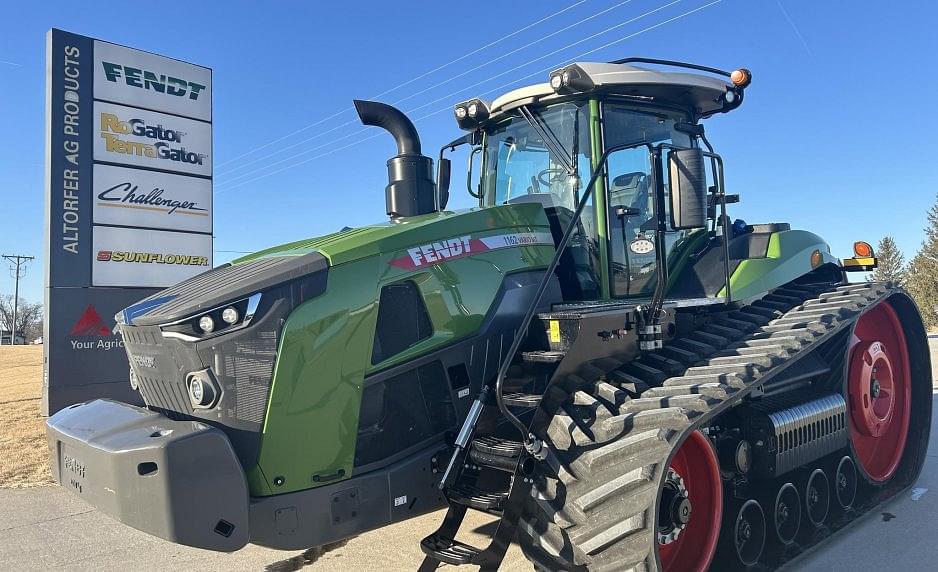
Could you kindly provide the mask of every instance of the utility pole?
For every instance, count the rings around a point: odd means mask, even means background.
[[[11,328],[11,345],[15,345],[16,330],[17,326],[18,300],[18,293],[19,281],[25,275],[26,265],[35,258],[31,256],[15,255],[1,255],[10,263],[15,283],[15,287],[13,301],[13,318]]]

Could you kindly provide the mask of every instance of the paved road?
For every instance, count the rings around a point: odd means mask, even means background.
[[[365,570],[415,570],[420,561],[419,539],[435,528],[442,518],[442,511],[363,535],[316,557],[315,561],[299,552],[283,552],[252,546],[232,554],[220,554],[174,545],[117,523],[57,487],[24,490],[0,490],[0,569],[21,571],[54,569],[88,571],[133,569],[142,571],[191,570],[209,571],[306,570],[358,571]],[[912,490],[869,513],[847,530],[811,553],[795,561],[786,569],[822,572],[881,570],[924,571],[938,569],[938,549],[934,525],[938,507],[938,446],[935,439],[931,444],[922,476]],[[490,530],[493,518],[474,513],[466,527],[469,531],[462,539],[481,545],[484,539],[476,530]],[[519,550],[513,546],[503,566],[505,570],[531,570]],[[938,339],[931,339],[932,363],[938,366]],[[932,434],[938,436],[938,423],[933,419]],[[895,516],[887,521],[881,516],[885,511]],[[934,399],[938,411],[937,392]]]

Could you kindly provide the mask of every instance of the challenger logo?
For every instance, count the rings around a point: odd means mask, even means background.
[[[199,207],[197,202],[177,200],[169,197],[163,198],[165,190],[160,188],[155,188],[145,194],[138,191],[137,185],[127,182],[123,182],[109,188],[98,194],[99,205],[111,207],[138,208],[156,211],[162,211],[169,215],[176,213],[203,216],[208,216],[207,209]]]
[[[415,246],[407,249],[407,255],[392,259],[389,264],[396,267],[408,270],[426,267],[488,251],[514,247],[554,245],[552,237],[549,233],[515,233],[476,238],[469,236],[454,237],[435,242]]]
[[[129,263],[159,264],[172,265],[199,266],[209,266],[208,258],[204,256],[142,252],[128,251],[99,250],[96,258],[98,262]]]
[[[134,118],[126,121],[122,120],[116,115],[110,113],[102,112],[100,116],[101,137],[105,139],[105,150],[110,153],[116,153],[162,159],[186,164],[202,165],[207,155],[188,151],[181,143],[186,133],[181,131],[164,128],[162,124],[154,125],[147,124],[144,120]],[[122,137],[128,135],[150,139],[153,143],[132,141]]]

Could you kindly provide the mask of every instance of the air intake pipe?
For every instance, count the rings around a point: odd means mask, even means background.
[[[387,161],[389,183],[386,188],[386,201],[387,213],[392,219],[427,214],[437,211],[435,196],[435,184],[432,176],[433,168],[433,159],[421,154],[421,146],[418,133],[412,122],[399,110],[389,105],[372,101],[354,100],[354,104],[361,120],[364,125],[381,127],[393,136],[397,145],[398,154]]]

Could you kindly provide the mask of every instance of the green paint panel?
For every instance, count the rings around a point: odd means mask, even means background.
[[[523,270],[546,267],[554,253],[553,244],[505,248],[486,251],[431,266],[408,269],[390,264],[392,260],[408,256],[407,249],[437,240],[467,235],[478,238],[511,232],[550,233],[546,216],[540,205],[520,204],[417,217],[412,221],[355,230],[274,248],[255,256],[301,253],[318,250],[331,260],[326,293],[301,305],[288,317],[280,344],[262,436],[257,467],[247,473],[252,496],[284,493],[335,482],[352,475],[364,376],[445,346],[477,332],[498,291],[504,275]],[[413,280],[423,296],[433,327],[433,336],[378,364],[370,364],[380,290],[384,285],[407,279]],[[314,481],[314,474],[324,479],[342,473],[338,479]],[[272,486],[275,478],[283,477],[284,485]]]
[[[600,269],[600,287],[601,297],[607,300],[611,298],[611,281],[609,243],[607,235],[609,210],[607,206],[605,183],[604,178],[600,177],[596,181],[593,193],[595,206],[594,210],[595,224],[599,249]],[[599,100],[591,99],[589,103],[590,118],[589,120],[591,148],[592,146],[591,161],[592,171],[598,168],[598,164],[603,151],[601,117]]]
[[[811,256],[816,249],[821,252],[823,263],[839,264],[839,260],[830,253],[830,248],[821,237],[810,232],[798,230],[776,232],[770,237],[766,258],[755,258],[741,261],[730,277],[731,295],[733,300],[744,300],[756,296],[787,283],[812,271]],[[725,296],[725,289],[718,295]]]
[[[489,208],[476,208],[460,211],[446,211],[391,221],[386,223],[342,231],[321,237],[294,242],[267,249],[235,260],[235,264],[267,256],[301,255],[316,251],[324,255],[333,266],[360,259],[402,249],[430,241],[476,233],[488,229],[539,226],[548,226],[547,219],[542,207],[536,204],[518,204]]]

